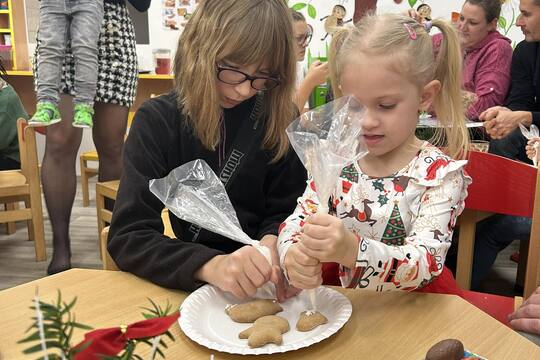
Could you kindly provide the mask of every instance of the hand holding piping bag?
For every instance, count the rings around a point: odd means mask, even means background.
[[[354,97],[346,96],[303,114],[287,127],[287,133],[292,145],[314,182],[319,203],[316,214],[329,214],[329,200],[341,172],[344,167],[358,160],[367,153],[365,146],[360,142],[362,126],[362,120],[364,112],[362,107]],[[316,311],[315,289],[308,290],[312,305],[311,311]]]
[[[532,159],[534,167],[538,167],[538,149],[539,145],[538,138],[540,135],[539,130],[537,126],[532,123],[528,130],[523,124],[518,124],[522,134],[529,140],[527,147],[527,153],[528,157]],[[532,151],[528,148],[531,146],[532,147]]]

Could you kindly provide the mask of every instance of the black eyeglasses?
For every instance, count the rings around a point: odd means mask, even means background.
[[[312,32],[308,32],[308,33],[302,35],[295,38],[297,45],[301,47],[304,47],[309,45],[312,39]]]
[[[249,80],[253,89],[260,91],[265,91],[270,90],[278,86],[281,82],[279,78],[270,76],[266,77],[262,76],[252,76],[238,70],[225,67],[221,65],[217,64],[217,78],[222,82],[231,85],[237,85]]]

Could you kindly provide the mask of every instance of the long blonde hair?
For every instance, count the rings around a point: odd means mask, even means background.
[[[180,38],[174,62],[175,86],[178,96],[178,105],[189,120],[195,134],[208,149],[214,150],[220,141],[220,120],[223,114],[216,87],[216,64],[224,59],[239,65],[266,64],[271,74],[279,76],[282,84],[264,93],[264,113],[267,117],[263,148],[272,151],[276,161],[287,152],[289,144],[285,129],[295,116],[296,110],[292,102],[296,67],[292,37],[292,20],[290,11],[283,0],[206,0],[201,2],[186,26]]]
[[[356,51],[366,55],[382,57],[396,71],[405,76],[421,89],[432,80],[440,80],[441,88],[434,101],[434,109],[442,126],[435,131],[435,135],[429,140],[438,146],[445,144],[448,154],[454,158],[462,158],[468,153],[469,135],[466,125],[461,92],[461,53],[459,41],[455,30],[451,25],[441,20],[433,20],[432,25],[440,30],[443,38],[437,58],[435,60],[431,38],[425,27],[407,16],[394,14],[364,16],[354,27],[344,28],[335,34],[329,53],[330,70],[332,87],[336,95],[340,96],[339,80],[344,65]],[[409,28],[413,35],[408,32]]]

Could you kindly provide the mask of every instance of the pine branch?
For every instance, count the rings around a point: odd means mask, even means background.
[[[75,317],[71,312],[76,302],[76,297],[69,303],[63,302],[61,293],[58,289],[57,301],[50,304],[39,301],[39,305],[43,318],[44,337],[47,350],[53,350],[60,351],[67,359],[71,359],[75,353],[71,349],[71,339],[75,328],[87,330],[93,329],[91,327],[75,321]],[[26,331],[29,335],[17,343],[32,343],[39,342],[31,346],[23,351],[24,354],[32,354],[42,351],[38,327],[38,323],[36,317],[32,317],[33,323]],[[48,355],[50,359],[61,359],[61,356],[50,352]],[[35,312],[36,308],[33,304],[30,308]]]

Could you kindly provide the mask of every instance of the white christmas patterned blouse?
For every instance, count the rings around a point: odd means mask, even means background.
[[[465,161],[456,161],[443,154],[439,149],[426,143],[415,158],[404,168],[392,176],[381,178],[372,178],[362,173],[357,165],[353,164],[343,169],[329,204],[333,214],[342,220],[346,228],[355,233],[360,240],[355,270],[340,266],[340,279],[343,286],[351,288],[358,287],[379,291],[400,290],[410,291],[425,286],[441,273],[457,217],[463,210],[468,186],[472,180],[464,172]],[[313,180],[308,179],[308,185],[293,214],[289,216],[281,226],[278,242],[278,249],[282,266],[288,248],[299,239],[301,229],[307,217],[316,212],[318,201]]]

